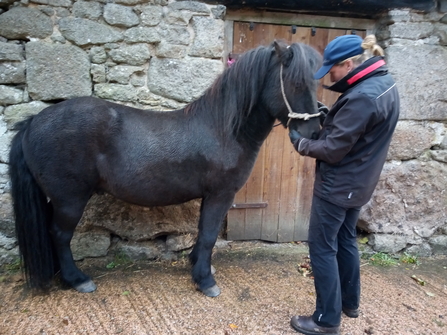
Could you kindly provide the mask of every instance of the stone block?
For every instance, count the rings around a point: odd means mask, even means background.
[[[120,4],[128,6],[138,5],[141,4],[149,2],[146,0],[115,0],[114,3]],[[164,2],[169,0],[151,0],[151,2],[156,2],[154,3],[160,2]]]
[[[415,238],[419,236],[427,237],[445,223],[447,219],[447,195],[445,191],[447,187],[447,168],[445,164],[434,161],[423,162],[415,160],[401,162],[389,162],[385,164],[378,184],[371,200],[363,207],[360,215],[359,226],[368,232],[393,234],[413,236]]]
[[[154,27],[144,27],[138,26],[140,27],[135,27],[127,29],[124,33],[124,41],[131,43],[158,43],[163,39],[160,37],[160,33],[158,29]]]
[[[439,236],[434,236],[429,239],[429,243],[431,247],[433,254],[440,255],[447,255],[447,236],[445,235],[437,235]]]
[[[79,46],[94,44],[99,44],[110,43],[120,41],[123,39],[121,32],[103,24],[86,19],[66,17],[68,18],[62,18],[59,22],[59,29],[62,35],[68,40]]]
[[[121,5],[112,3],[108,3],[104,6],[104,10],[103,17],[107,23],[113,26],[123,27],[127,28],[132,27],[138,25],[140,21],[138,16],[131,7]]]
[[[180,205],[176,205],[160,207],[142,207],[129,204],[119,200],[109,195],[102,196],[93,196],[86,208],[82,221],[82,227],[83,231],[97,227],[106,229],[114,234],[130,241],[142,241],[149,240],[161,235],[168,235],[173,233],[184,234],[196,234],[199,214],[200,201],[193,201]]]
[[[437,43],[440,45],[445,47],[446,45],[447,47],[447,25],[445,24],[438,24],[440,25],[436,25],[434,32],[434,37],[437,37],[439,42]]]
[[[103,99],[112,100],[123,102],[138,102],[138,92],[133,86],[129,85],[125,85],[113,83],[99,83],[94,86],[94,94],[95,96]]]
[[[4,119],[7,124],[8,129],[13,129],[12,128],[15,123],[23,120],[29,116],[34,115],[51,105],[40,101],[31,101],[33,102],[9,106],[5,108],[4,113]]]
[[[123,63],[131,65],[142,65],[147,63],[151,56],[150,51],[147,44],[143,43],[138,43],[140,44],[136,44],[124,46],[109,51],[109,55],[114,62],[119,63]]]
[[[205,4],[198,1],[176,1],[171,3],[170,3],[168,7],[175,10],[179,11],[184,10],[192,12],[196,14],[209,14],[210,12],[209,8]]]
[[[132,75],[137,72],[143,72],[145,68],[135,66],[125,65],[118,65],[109,69],[109,70],[106,77],[108,82],[112,83],[127,84],[128,84]]]
[[[168,25],[161,28],[159,33],[161,38],[160,40],[170,44],[185,45],[185,46],[190,45],[192,37],[191,33],[187,27],[183,27],[171,25]]]
[[[13,133],[7,131],[7,125],[5,121],[1,120],[0,123],[0,186],[1,192],[6,192],[9,188],[9,176],[7,170],[7,164],[9,160],[10,143],[12,139]],[[4,216],[2,217],[7,217],[9,214]],[[1,204],[0,207],[1,209]]]
[[[107,54],[104,48],[105,47],[92,47],[90,50],[89,54],[91,62],[97,64],[102,64],[106,62],[107,58]]]
[[[177,45],[166,43],[162,41],[157,46],[156,52],[156,56],[160,58],[173,58],[180,59],[185,57],[186,53],[187,47],[182,45]]]
[[[426,120],[447,120],[447,103],[445,97],[445,72],[439,69],[447,69],[447,48],[440,46],[403,42],[395,40],[393,44],[388,47],[386,51],[390,72],[395,78],[400,95],[401,101],[401,119]]]
[[[193,15],[191,12],[186,11],[182,11],[170,10],[167,14],[165,18],[166,23],[170,24],[171,25],[180,25],[187,26],[189,23]]]
[[[47,100],[66,99],[81,96],[89,96],[92,92],[92,85],[90,75],[90,62],[87,53],[80,48],[72,45],[57,45],[40,42],[31,42],[26,45],[27,69],[27,79],[29,95],[35,100]]]
[[[0,266],[6,264],[10,264],[15,262],[19,260],[19,251],[18,247],[16,247],[10,250],[4,249],[0,247]]]
[[[91,71],[92,79],[94,83],[105,83],[106,81],[106,69],[104,64],[92,64],[91,67]]]
[[[71,242],[71,247],[73,255],[74,260],[81,260],[88,257],[102,257],[107,255],[108,249],[111,243],[109,233],[103,232],[88,231],[90,232],[81,233],[75,232]]]
[[[0,42],[0,61],[23,61],[24,59],[24,49],[22,45],[18,44]]]
[[[410,255],[413,255],[421,257],[428,257],[432,255],[432,250],[429,244],[427,243],[421,243],[423,244],[416,245],[412,245],[406,248],[405,252]]]
[[[0,228],[0,266],[2,265],[11,263],[19,259],[19,250],[17,245],[17,241],[15,237],[9,237],[3,234]]]
[[[145,26],[156,26],[161,22],[163,15],[163,7],[151,4],[147,4],[149,5],[142,6],[141,9],[140,20],[141,18],[141,24]]]
[[[168,250],[171,251],[180,251],[185,250],[190,248],[194,245],[196,237],[195,235],[190,234],[186,234],[184,235],[170,235],[167,237],[166,244]]]
[[[72,11],[74,16],[79,18],[92,19],[97,19],[101,17],[103,9],[101,4],[99,2],[91,1],[76,1],[73,5]]]
[[[33,2],[44,5],[51,5],[57,7],[69,7],[72,5],[72,1],[70,0],[33,0]]]
[[[436,134],[435,130],[426,123],[411,121],[399,121],[396,127],[388,153],[387,160],[404,160],[415,159],[421,156],[426,151],[432,147]]]
[[[434,160],[441,162],[446,163],[447,163],[447,150],[432,150],[431,152],[430,150],[431,156]]]
[[[22,89],[17,88],[8,86],[0,85],[0,105],[7,106],[5,105],[10,105],[19,104],[23,102],[23,98],[24,92]]]
[[[133,242],[119,241],[114,248],[115,253],[118,255],[123,255],[127,256],[130,260],[134,261],[139,260],[152,260],[160,258],[165,251],[165,245],[160,241],[155,240],[151,241],[146,241],[137,243]]]
[[[42,39],[50,36],[53,32],[53,24],[51,18],[35,8],[17,6],[19,7],[14,7],[0,15],[0,36],[10,39],[28,40],[31,38],[38,38]]]
[[[194,56],[210,58],[221,58],[223,54],[224,38],[224,22],[221,20],[217,20],[206,17],[194,17],[192,20],[192,24],[195,34],[194,40],[190,50],[189,55]]]
[[[411,14],[409,9],[393,9],[388,12],[388,17],[390,21],[389,23],[403,22],[407,22],[410,21],[411,17]]]
[[[161,59],[153,58],[151,62],[148,73],[148,86],[151,92],[165,97],[183,102],[190,102],[201,96],[223,70],[223,65],[220,60],[200,59],[192,58],[188,60],[171,59],[167,58]]]
[[[10,238],[4,235],[0,232],[0,248],[7,249],[5,250],[10,250],[16,247],[17,245],[17,240],[14,238]]]
[[[141,71],[138,71],[131,74],[130,81],[129,81],[132,86],[140,88],[140,87],[142,88],[145,86],[147,77],[145,72]],[[139,99],[138,102],[140,102]]]
[[[12,206],[12,200],[9,191],[7,192],[3,193],[0,193],[0,233],[9,238],[15,238],[15,225]],[[4,191],[6,187],[3,187]],[[0,164],[1,165],[7,165],[5,164]],[[9,179],[8,182],[9,184]]]
[[[407,239],[405,236],[388,234],[376,234],[370,236],[368,244],[370,244],[376,252],[381,252],[395,254],[401,251],[406,247],[407,243]]]
[[[22,84],[26,83],[26,78],[25,74],[26,70],[25,62],[0,62],[0,84]]]
[[[211,10],[212,13],[214,18],[217,19],[223,20],[225,19],[226,11],[226,6],[222,5],[216,5],[218,6],[214,6]]]

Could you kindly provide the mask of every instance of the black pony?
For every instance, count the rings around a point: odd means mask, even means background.
[[[244,184],[249,176],[260,148],[277,119],[286,127],[290,108],[304,117],[291,121],[289,127],[299,130],[305,137],[313,137],[319,130],[318,117],[308,119],[309,114],[317,114],[316,85],[313,75],[320,64],[320,55],[311,47],[301,44],[289,45],[275,41],[271,46],[255,48],[247,52],[233,65],[222,73],[200,98],[180,110],[169,112],[161,112],[141,110],[90,97],[76,98],[55,104],[16,125],[18,132],[13,139],[10,154],[10,169],[17,237],[27,282],[32,288],[45,289],[49,287],[56,271],[60,269],[61,280],[80,292],[91,292],[97,288],[92,280],[78,269],[73,259],[70,244],[75,229],[92,194],[106,192],[124,201],[143,206],[161,206],[181,203],[198,198],[202,199],[197,241],[189,257],[192,264],[192,277],[198,289],[208,296],[216,296],[221,293],[211,272],[211,254],[222,222],[233,201],[235,194]]]

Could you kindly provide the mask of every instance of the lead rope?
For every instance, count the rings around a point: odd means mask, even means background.
[[[310,119],[311,118],[318,117],[322,114],[319,112],[314,114],[304,113],[294,113],[289,103],[285,94],[283,76],[283,64],[281,64],[280,71],[280,78],[281,90],[283,98],[284,101],[289,112],[288,117],[290,118],[289,119],[287,123],[287,127],[288,127],[292,119],[302,119],[306,121]]]

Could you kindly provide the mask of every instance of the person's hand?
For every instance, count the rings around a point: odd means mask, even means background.
[[[293,145],[294,144],[302,138],[302,136],[298,131],[294,130],[290,130],[289,133],[289,137]]]
[[[318,110],[320,113],[319,119],[320,121],[320,125],[322,126],[326,117],[329,112],[329,108],[321,102],[317,101],[318,109]]]

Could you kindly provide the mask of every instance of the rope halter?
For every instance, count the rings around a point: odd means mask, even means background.
[[[305,121],[307,121],[312,118],[321,116],[321,112],[319,112],[314,114],[304,113],[299,113],[293,112],[293,111],[289,103],[285,94],[283,76],[283,64],[281,64],[280,71],[280,79],[282,96],[286,106],[289,112],[288,116],[289,118],[287,123],[287,127],[289,127],[289,125],[292,119],[301,119]]]

